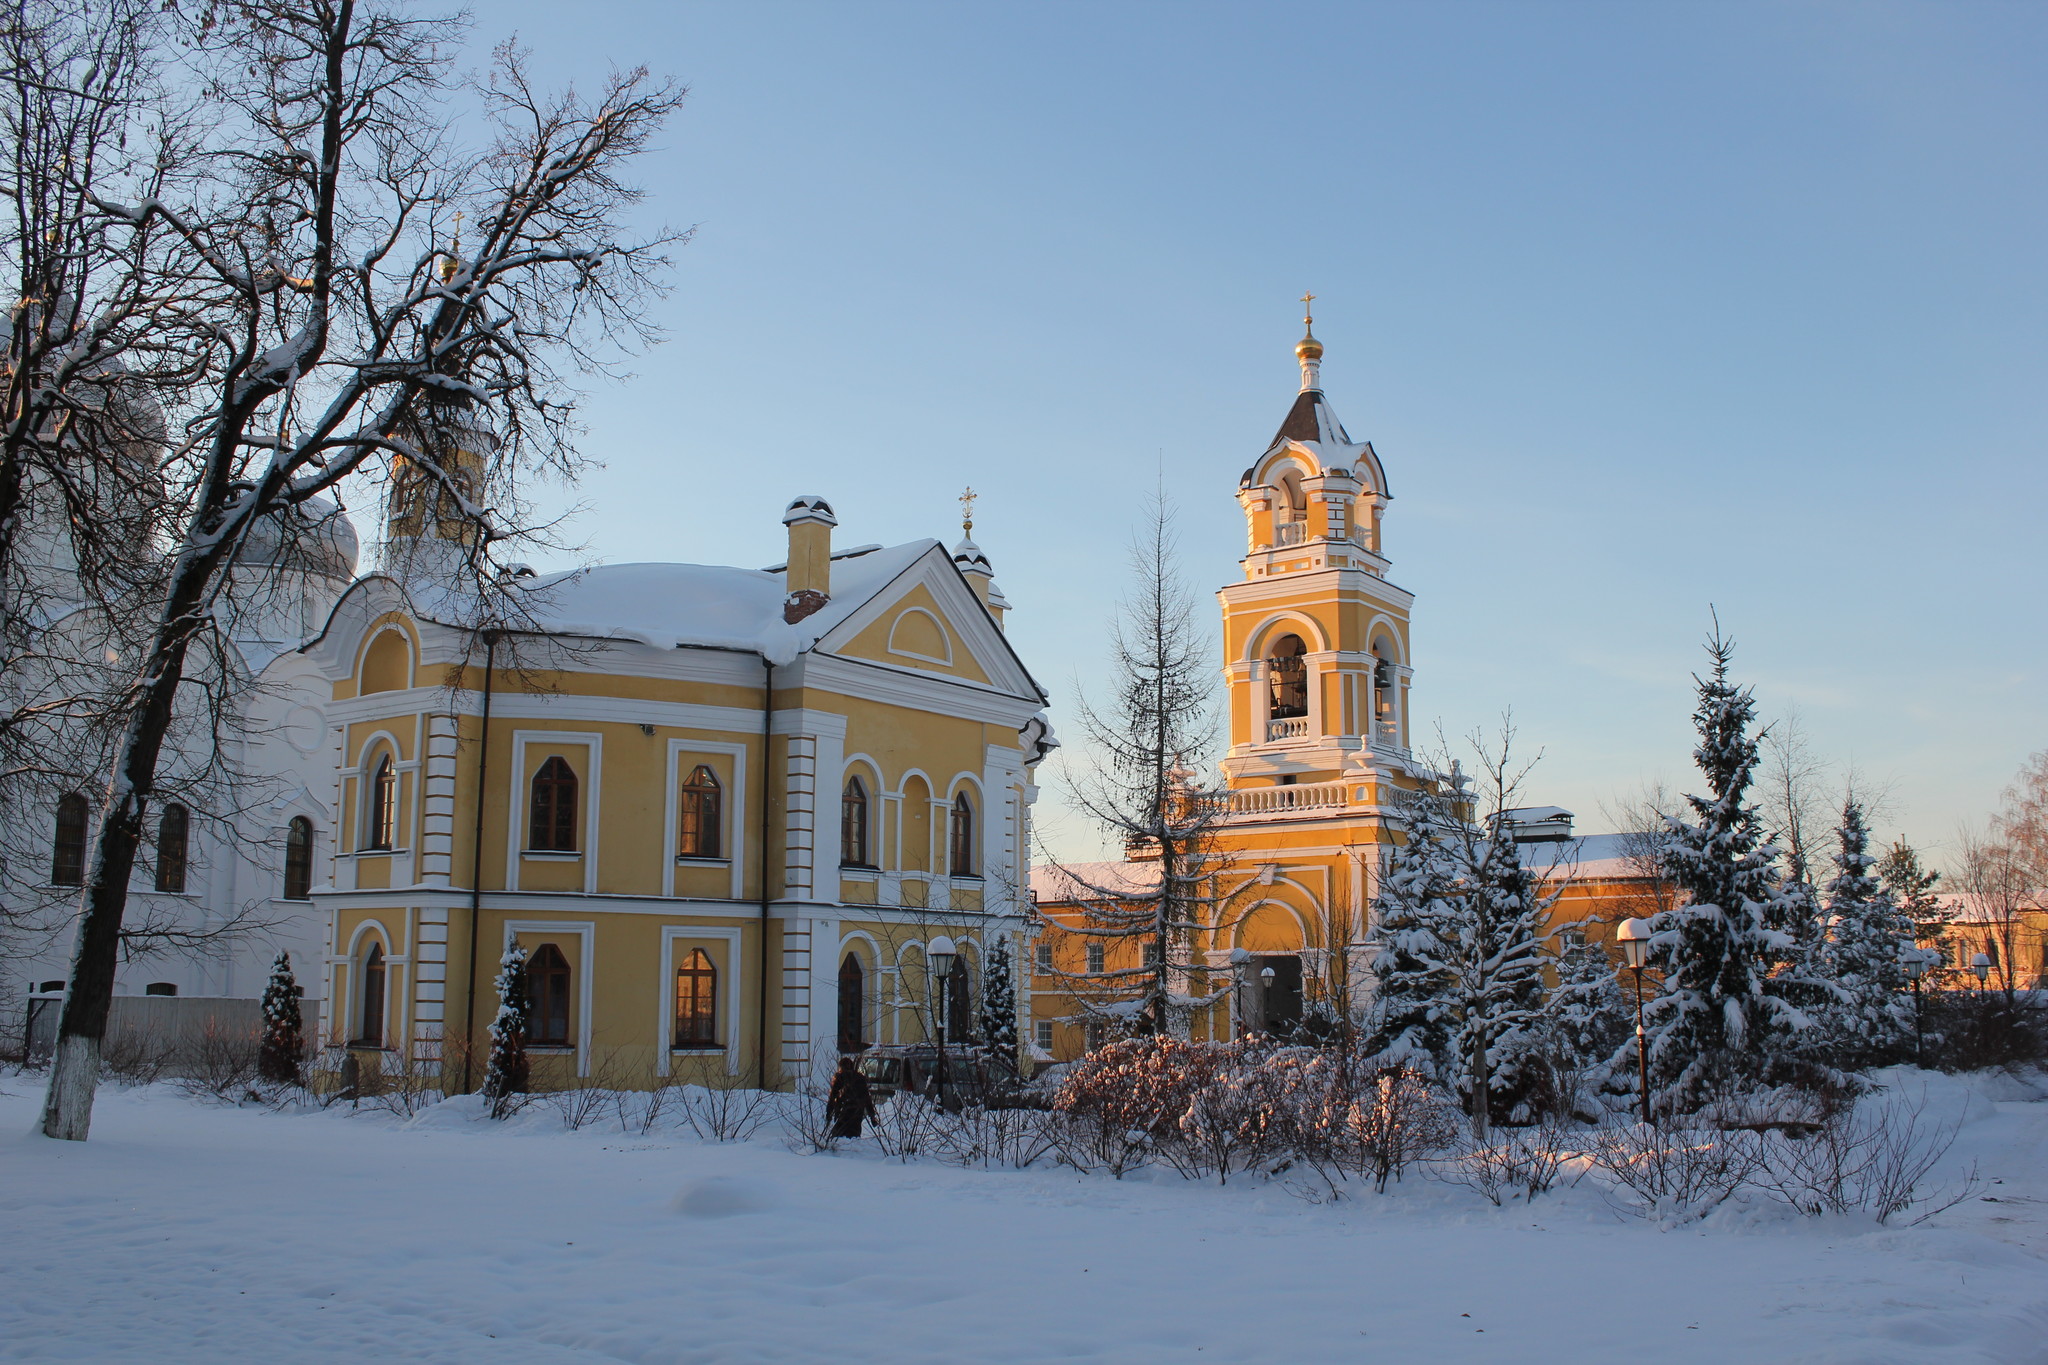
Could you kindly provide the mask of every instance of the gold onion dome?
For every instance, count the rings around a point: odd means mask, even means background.
[[[1321,360],[1323,353],[1322,343],[1314,337],[1311,331],[1306,333],[1301,341],[1296,344],[1295,352],[1300,360]]]

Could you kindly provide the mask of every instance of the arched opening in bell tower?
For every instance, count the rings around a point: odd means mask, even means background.
[[[1308,713],[1308,694],[1305,644],[1299,635],[1290,633],[1278,638],[1267,660],[1269,719],[1275,721],[1306,717]]]

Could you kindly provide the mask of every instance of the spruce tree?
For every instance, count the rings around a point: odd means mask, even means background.
[[[1585,1074],[1588,1083],[1597,1088],[1604,1083],[1614,1053],[1632,1036],[1634,1002],[1604,944],[1581,937],[1565,943],[1555,963],[1558,983],[1546,1004],[1546,1031],[1557,1065]]]
[[[1876,872],[1881,885],[1913,927],[1914,940],[1924,948],[1940,952],[1946,959],[1950,945],[1948,937],[1951,912],[1934,890],[1943,875],[1938,871],[1924,869],[1915,848],[1901,839],[1896,840],[1877,865]]]
[[[1721,1090],[1757,1084],[1794,1051],[1795,1041],[1813,1022],[1793,1001],[1812,986],[1805,974],[1785,971],[1800,950],[1794,927],[1803,905],[1796,890],[1789,892],[1775,869],[1779,854],[1764,836],[1755,807],[1746,801],[1757,761],[1753,696],[1728,678],[1733,644],[1716,632],[1707,648],[1713,665],[1707,678],[1695,677],[1698,699],[1694,719],[1700,739],[1694,757],[1709,786],[1706,795],[1687,795],[1694,818],[1667,817],[1662,857],[1680,892],[1681,903],[1651,918],[1650,964],[1662,975],[1662,992],[1647,1006],[1650,1062],[1657,1103],[1668,1110],[1695,1107]]]
[[[507,1118],[516,1103],[514,1097],[527,1091],[529,1066],[525,1045],[529,1030],[529,1001],[525,951],[515,943],[506,949],[494,984],[500,1001],[490,1028],[491,1048],[482,1092],[490,1104],[491,1117]]]
[[[1018,1062],[1018,1038],[1016,1026],[1017,1001],[1008,934],[998,933],[990,943],[984,968],[980,1012],[980,1031],[984,1046],[989,1053],[1014,1065]]]
[[[1464,826],[1457,853],[1464,864],[1464,894],[1452,902],[1455,912],[1446,923],[1456,932],[1441,954],[1453,971],[1454,1063],[1452,1083],[1465,1098],[1477,1132],[1483,1137],[1495,1117],[1507,1117],[1517,1103],[1526,1099],[1536,1081],[1541,1041],[1540,1021],[1547,995],[1543,972],[1549,963],[1547,919],[1555,895],[1542,895],[1536,874],[1524,864],[1510,824],[1496,815],[1482,827]]]
[[[1455,853],[1454,819],[1437,796],[1424,792],[1407,813],[1407,840],[1392,849],[1374,908],[1382,946],[1372,965],[1375,988],[1368,1050],[1390,1064],[1416,1065],[1439,1077],[1447,1072],[1454,1020],[1451,1004],[1457,978],[1444,947],[1455,938],[1463,890]]]
[[[1912,1025],[1904,954],[1914,948],[1915,925],[1873,874],[1874,859],[1868,854],[1869,832],[1860,805],[1852,798],[1845,805],[1837,834],[1836,875],[1824,888],[1828,928],[1822,959],[1825,979],[1836,991],[1822,1006],[1829,1058],[1841,1065],[1859,1065],[1883,1061],[1896,1051]]]
[[[301,1083],[304,1058],[303,1015],[299,990],[286,952],[280,951],[276,956],[262,1001],[263,1022],[257,1069],[262,1079],[280,1085]]]

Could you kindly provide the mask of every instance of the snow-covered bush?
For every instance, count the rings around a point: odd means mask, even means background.
[[[1915,1224],[1974,1195],[1979,1183],[1973,1166],[1957,1184],[1929,1187],[1926,1180],[1951,1147],[1963,1122],[1960,1115],[1947,1123],[1927,1117],[1924,1096],[1913,1100],[1881,1095],[1835,1112],[1805,1136],[1766,1135],[1754,1181],[1762,1189],[1808,1216],[1864,1212],[1881,1224],[1900,1214],[1919,1211],[1910,1221]]]
[[[1657,1126],[1638,1124],[1592,1131],[1587,1150],[1594,1166],[1611,1181],[1610,1197],[1620,1208],[1669,1227],[1700,1219],[1744,1189],[1761,1166],[1763,1140],[1757,1133],[1716,1129],[1691,1115]]]
[[[1421,1073],[1408,1068],[1389,1068],[1377,1074],[1367,1095],[1351,1102],[1347,1125],[1356,1148],[1361,1174],[1371,1174],[1377,1192],[1383,1193],[1390,1177],[1398,1181],[1409,1167],[1449,1150],[1464,1129],[1455,1105]]]
[[[681,1087],[677,1104],[683,1122],[699,1137],[708,1141],[733,1142],[746,1140],[776,1117],[776,1108],[767,1092],[737,1083],[707,1086],[695,1085]]]
[[[1442,1168],[1446,1180],[1472,1188],[1497,1207],[1516,1198],[1527,1202],[1552,1189],[1564,1175],[1579,1146],[1562,1126],[1547,1123],[1524,1129],[1507,1131],[1488,1143],[1468,1143]]]
[[[529,1028],[529,1005],[524,950],[516,943],[507,947],[494,983],[500,1002],[490,1028],[490,1055],[482,1092],[489,1103],[490,1117],[504,1119],[519,1108],[528,1085],[530,1065],[524,1048]]]

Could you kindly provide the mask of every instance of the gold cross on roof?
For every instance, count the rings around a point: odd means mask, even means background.
[[[1316,296],[1306,291],[1301,300],[1304,304],[1305,312],[1304,324],[1312,324],[1312,314],[1311,303]]]
[[[979,495],[970,486],[965,489],[959,500],[962,509],[964,533],[971,535],[973,523],[972,519],[973,505]]]

